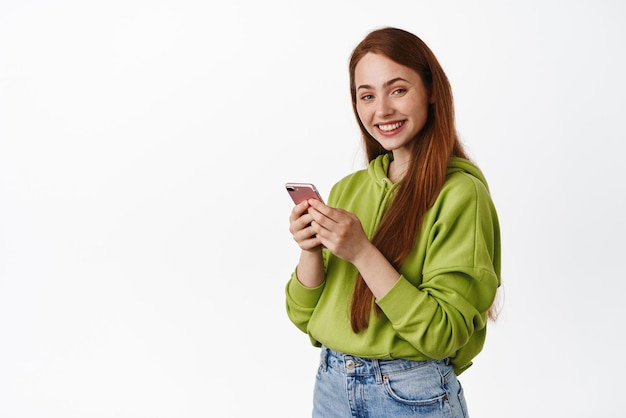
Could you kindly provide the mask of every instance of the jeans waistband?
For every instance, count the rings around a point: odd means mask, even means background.
[[[387,359],[365,358],[352,355],[336,351],[322,345],[321,358],[321,365],[325,370],[329,367],[339,370],[347,375],[358,376],[374,375],[376,378],[377,383],[381,383],[384,375],[387,375],[414,369],[431,367],[436,368],[438,372],[443,376],[449,375],[452,370],[449,359],[437,360],[434,359],[430,360],[419,361],[403,359]]]

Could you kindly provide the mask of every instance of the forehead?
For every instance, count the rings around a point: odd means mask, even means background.
[[[412,69],[396,62],[384,55],[369,52],[356,64],[354,77],[356,86],[364,85],[368,85],[372,87],[376,87],[382,85],[390,80],[401,78],[411,82],[421,80],[418,73]]]

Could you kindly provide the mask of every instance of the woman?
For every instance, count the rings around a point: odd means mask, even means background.
[[[327,204],[311,199],[295,206],[290,215],[290,232],[301,249],[298,265],[286,287],[287,315],[297,327],[308,334],[313,344],[322,348],[313,401],[313,417],[467,417],[466,403],[457,376],[469,367],[484,344],[488,315],[500,283],[500,243],[498,217],[481,171],[468,160],[456,132],[451,88],[446,76],[432,52],[418,37],[401,29],[385,28],[369,33],[352,52],[349,68],[352,106],[363,136],[369,167],[346,176],[332,187]]]

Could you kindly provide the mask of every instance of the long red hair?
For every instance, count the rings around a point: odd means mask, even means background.
[[[353,110],[362,133],[367,158],[370,162],[378,156],[387,152],[365,129],[357,113],[356,104],[355,68],[362,57],[368,53],[381,54],[402,65],[412,69],[418,73],[431,96],[431,102],[426,124],[412,142],[412,155],[408,170],[398,186],[395,197],[372,239],[373,244],[377,247],[395,268],[399,269],[413,248],[421,227],[425,214],[435,201],[443,186],[449,161],[452,156],[467,158],[456,131],[452,91],[448,79],[434,54],[420,38],[409,32],[395,28],[383,28],[369,33],[355,48],[349,61],[350,86]],[[379,309],[373,302],[373,294],[359,274],[356,282],[351,305],[351,326],[355,333],[367,328],[373,305],[379,314]]]

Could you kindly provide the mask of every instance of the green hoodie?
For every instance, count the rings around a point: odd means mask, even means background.
[[[352,264],[337,257],[327,250],[323,250],[326,277],[324,283],[316,288],[306,288],[297,280],[295,270],[286,287],[287,313],[291,321],[301,330],[307,333],[315,346],[325,345],[334,350],[365,358],[425,360],[450,358],[458,375],[472,365],[472,360],[482,349],[486,334],[487,312],[494,300],[500,281],[500,233],[497,215],[483,175],[475,165],[464,159],[452,158],[448,167],[446,181],[434,205],[427,211],[415,248],[400,269],[401,277],[390,291],[376,302],[382,311],[380,315],[372,313],[368,328],[357,334],[352,331],[349,320],[351,299],[357,272]],[[332,187],[327,204],[344,209],[358,216],[368,237],[372,238],[398,187],[386,177],[392,155],[386,154],[378,157],[365,169],[347,176]]]

